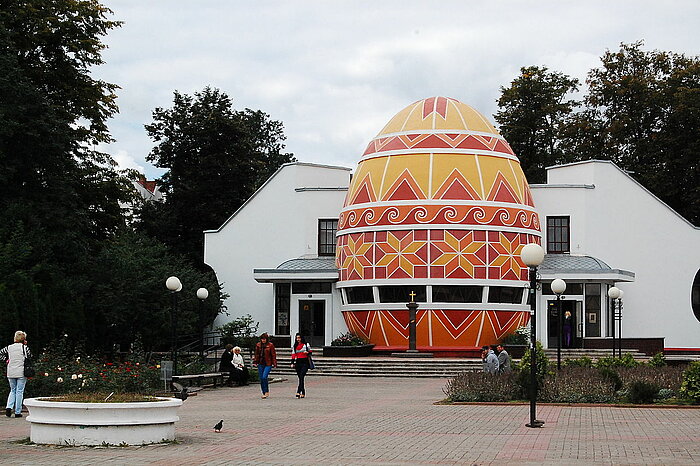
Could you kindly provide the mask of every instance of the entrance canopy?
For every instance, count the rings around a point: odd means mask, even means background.
[[[542,280],[552,280],[558,278],[565,280],[578,281],[582,280],[624,282],[631,282],[635,281],[635,273],[630,271],[619,269],[614,269],[600,259],[591,256],[583,255],[557,254],[546,254],[543,262],[538,269]]]
[[[297,281],[337,281],[339,277],[338,270],[335,265],[335,257],[316,257],[314,258],[302,258],[292,259],[284,262],[274,269],[253,269],[253,278],[260,283],[271,283]]]

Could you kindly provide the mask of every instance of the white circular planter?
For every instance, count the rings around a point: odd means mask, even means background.
[[[23,401],[29,412],[27,419],[31,424],[30,439],[33,443],[64,445],[100,445],[104,444],[117,445],[138,445],[175,440],[175,422],[179,420],[177,410],[182,404],[182,400],[171,398],[159,398],[163,401],[122,403],[93,403],[46,401],[34,398]]]

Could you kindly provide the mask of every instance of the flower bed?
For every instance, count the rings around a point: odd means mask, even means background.
[[[27,419],[31,424],[30,439],[33,443],[63,445],[138,445],[175,440],[175,422],[179,420],[177,410],[182,404],[182,400],[169,398],[160,398],[156,401],[121,403],[90,403],[58,401],[33,398],[24,400],[29,412]]]

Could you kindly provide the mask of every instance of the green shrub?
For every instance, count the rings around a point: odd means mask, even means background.
[[[654,399],[658,396],[659,388],[656,384],[641,380],[638,380],[631,383],[628,390],[628,399],[631,403],[638,404],[646,404],[653,403]]]
[[[658,398],[663,400],[672,398],[675,394],[673,390],[667,388],[663,388],[659,390],[658,394]]]
[[[247,314],[231,321],[218,328],[221,333],[221,340],[224,345],[229,344],[250,350],[255,347],[258,340],[257,334],[259,323],[254,321],[251,315]]]
[[[331,342],[331,346],[359,346],[368,344],[368,341],[361,337],[351,332],[346,333],[341,335],[336,338]]]
[[[679,393],[682,397],[692,401],[695,403],[700,403],[700,361],[692,361],[683,374],[683,379]]]
[[[531,352],[529,347],[521,359],[519,366],[520,371],[518,381],[521,389],[522,397],[529,397],[531,379]],[[549,361],[540,342],[538,341],[535,348],[536,362],[536,381],[538,386],[542,386],[543,381],[547,375],[549,370]]]
[[[596,362],[595,366],[599,368],[604,367],[637,367],[640,363],[636,361],[631,353],[626,353],[621,357],[605,357],[601,358]]]
[[[613,393],[618,391],[623,388],[623,383],[619,375],[616,371],[609,367],[602,367],[597,370],[603,380],[610,384],[613,390]]]
[[[666,358],[665,357],[663,353],[664,352],[658,352],[660,353],[656,353],[648,362],[648,365],[652,367],[663,367],[667,366]]]
[[[611,380],[600,372],[589,368],[575,367],[566,367],[560,371],[556,371],[544,380],[538,395],[538,399],[545,402],[576,403],[609,403],[615,401],[615,391]]]
[[[494,402],[511,401],[520,397],[520,389],[517,382],[518,374],[515,372],[494,375],[481,372],[461,372],[448,381],[443,391],[450,401],[457,402]]]
[[[527,345],[529,342],[530,330],[528,326],[524,326],[519,328],[513,333],[506,336],[501,342],[502,344],[507,345]]]
[[[584,356],[580,358],[570,359],[565,359],[562,364],[566,367],[582,367],[589,368],[593,367],[593,361],[589,356]]]

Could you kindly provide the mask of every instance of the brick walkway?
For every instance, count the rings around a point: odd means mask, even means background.
[[[0,462],[20,464],[183,464],[476,464],[688,464],[700,462],[700,409],[660,409],[539,406],[538,418],[547,422],[542,430],[523,427],[529,416],[528,406],[453,406],[432,404],[444,396],[441,390],[445,380],[367,378],[307,377],[307,399],[294,399],[295,379],[271,385],[271,398],[260,400],[258,386],[206,390],[187,400],[179,413],[181,420],[177,424],[178,444],[120,448],[50,447],[15,443],[29,436],[29,423],[24,419],[0,418]],[[225,421],[223,432],[216,434],[212,427],[222,417]]]

